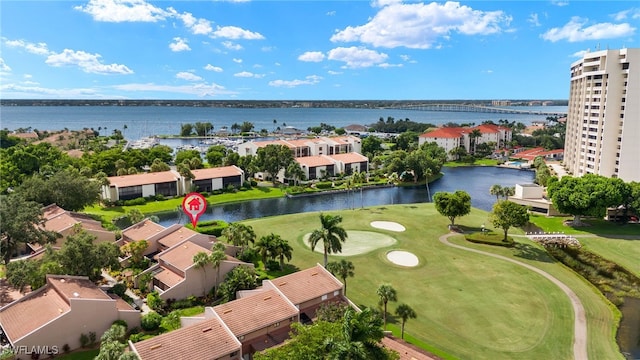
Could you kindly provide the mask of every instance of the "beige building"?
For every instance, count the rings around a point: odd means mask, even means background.
[[[516,184],[515,187],[514,195],[509,197],[508,200],[521,205],[529,207],[531,211],[544,214],[548,216],[553,216],[562,215],[554,207],[551,200],[547,198],[545,190],[542,186],[535,184]]]
[[[579,60],[571,64],[571,74],[569,102],[566,129],[564,166],[574,175],[579,176],[589,173],[610,177],[618,177],[626,181],[640,181],[640,126],[640,48],[632,49],[606,50],[587,53]]]
[[[96,334],[97,339],[117,320],[124,320],[130,328],[140,326],[140,313],[123,300],[105,293],[86,277],[54,275],[48,275],[46,285],[16,301],[0,308],[0,327],[9,342],[18,353],[18,357],[28,356],[35,350],[43,355],[49,355],[61,352],[66,344],[72,350],[80,347],[80,336],[92,332]]]
[[[474,140],[476,144],[493,144],[493,148],[497,150],[503,147],[512,140],[512,129],[492,124],[482,124],[474,127],[441,127],[428,132],[424,133],[419,136],[419,147],[425,143],[434,142],[445,150],[449,160],[454,160],[455,156],[451,155],[450,151],[456,148],[461,147],[465,149],[468,153],[472,153],[474,150],[472,146],[473,143],[470,135],[475,130],[479,130],[480,136]]]
[[[291,149],[294,158],[310,156],[342,154],[352,152],[361,153],[361,139],[354,136],[338,136],[336,137],[322,137],[298,139],[246,142],[238,146],[238,152],[240,156],[256,155],[258,149],[271,145],[282,145]]]

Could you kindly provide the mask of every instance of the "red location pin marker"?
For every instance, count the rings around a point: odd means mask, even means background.
[[[197,223],[199,217],[205,212],[207,203],[205,197],[200,194],[200,193],[194,192],[186,195],[182,203],[182,207],[184,212],[188,215],[195,230]]]

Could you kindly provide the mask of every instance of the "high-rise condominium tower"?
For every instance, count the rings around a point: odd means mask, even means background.
[[[640,181],[640,49],[621,49],[619,50],[606,50],[586,53],[582,59],[571,64],[571,80],[565,146],[564,165],[576,176],[591,173],[609,177],[618,177],[626,181]]]

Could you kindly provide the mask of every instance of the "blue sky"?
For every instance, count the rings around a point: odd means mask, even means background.
[[[569,89],[569,66],[588,50],[640,47],[640,4],[636,1],[526,1],[404,2],[392,0],[356,1],[163,1],[127,0],[40,1],[1,1],[0,98],[9,98],[278,100],[419,99],[567,99]]]

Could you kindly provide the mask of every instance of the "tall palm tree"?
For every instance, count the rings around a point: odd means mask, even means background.
[[[224,244],[220,242],[216,242],[212,247],[212,252],[209,256],[212,267],[216,268],[216,279],[214,287],[214,293],[216,295],[219,282],[220,267],[223,261],[227,259],[227,256],[225,252],[226,248]]]
[[[344,291],[345,297],[347,292],[347,283],[346,281],[347,277],[354,277],[355,273],[354,272],[355,268],[352,262],[344,259],[339,260],[341,261],[332,261],[327,264],[327,270],[335,276],[341,278],[344,284]]]
[[[256,247],[262,259],[265,270],[267,269],[267,263],[268,259],[273,257],[274,249],[275,251],[276,242],[279,237],[280,236],[272,233],[261,237],[255,244]]]
[[[329,358],[340,359],[347,359],[351,360],[360,359],[364,360],[371,359],[386,358],[383,356],[383,350],[380,344],[380,341],[384,335],[381,328],[382,322],[379,316],[368,307],[361,312],[357,312],[351,308],[347,308],[342,320],[342,337],[341,341],[330,344],[328,350],[331,352]]]
[[[499,200],[499,196],[503,193],[503,189],[501,185],[497,184],[495,184],[491,186],[489,191],[491,195],[495,195],[497,200]]]
[[[293,178],[294,182],[294,185],[298,186],[298,181],[300,180],[304,180],[306,176],[305,172],[297,161],[292,161],[289,165],[286,170],[286,176],[290,178]]]
[[[208,254],[202,251],[197,253],[193,256],[193,262],[196,269],[202,269],[204,274],[203,289],[203,294],[206,294],[206,271],[208,266],[211,265],[211,259]]]
[[[274,242],[274,246],[272,250],[272,257],[278,258],[280,265],[280,270],[284,270],[284,260],[286,257],[287,261],[291,261],[293,249],[290,245],[287,240],[281,238],[280,236],[276,235]]]
[[[385,330],[386,330],[387,316],[387,305],[389,301],[393,302],[397,301],[397,293],[395,289],[389,284],[381,284],[378,288],[376,292],[379,298],[379,302],[384,308],[383,317]]]
[[[405,324],[406,323],[408,319],[415,319],[417,316],[416,312],[408,305],[403,303],[397,306],[395,313],[398,316],[402,319],[401,328],[401,336],[402,340],[404,338],[404,334]]]
[[[478,138],[482,136],[482,134],[480,130],[478,129],[473,129],[469,135],[469,138],[473,141],[474,149],[474,154],[476,153],[477,141]]]
[[[505,198],[503,199],[507,199],[509,196],[513,196],[515,193],[515,187],[503,187],[501,195]]]
[[[248,225],[246,225],[239,223],[231,223],[228,227],[223,230],[222,235],[226,238],[227,242],[237,246],[241,247],[242,254],[246,249],[249,244],[255,243],[256,235],[252,227]]]
[[[326,268],[328,261],[328,253],[338,253],[342,251],[342,244],[348,237],[346,230],[339,225],[342,221],[342,217],[338,215],[325,215],[321,213],[320,215],[320,219],[322,227],[313,231],[309,239],[312,252],[320,241],[322,241],[324,249],[324,267]]]

